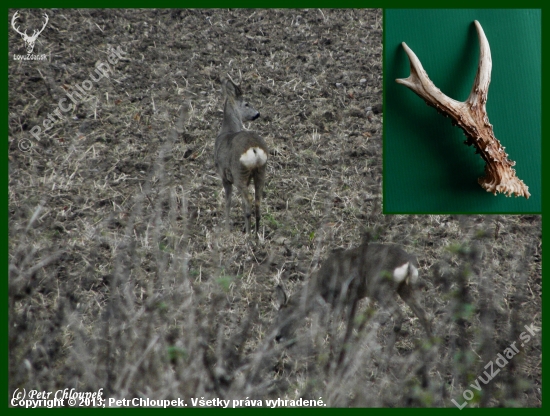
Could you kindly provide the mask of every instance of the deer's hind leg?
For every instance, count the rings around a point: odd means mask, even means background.
[[[261,215],[260,210],[262,195],[263,190],[265,182],[265,165],[257,169],[254,176],[255,200],[255,207],[256,229],[256,233],[259,233],[260,229],[260,221]]]
[[[431,325],[428,319],[424,310],[418,303],[411,288],[408,284],[402,283],[399,287],[397,291],[399,295],[403,300],[411,309],[418,318],[427,333],[428,337],[432,337]]]
[[[230,217],[230,212],[232,196],[232,183],[228,181],[224,180],[223,181],[223,185],[225,192],[225,208],[226,224],[226,228],[229,232],[231,228]]]
[[[247,234],[250,233],[250,222],[252,201],[252,197],[249,191],[248,186],[250,182],[250,177],[247,175],[243,175],[240,179],[236,184],[242,196],[243,202],[243,207],[245,219],[245,230]]]

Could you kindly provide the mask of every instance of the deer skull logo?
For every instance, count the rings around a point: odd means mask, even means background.
[[[15,21],[19,16],[19,12],[15,12],[13,16],[11,24],[13,28],[17,33],[21,35],[25,43],[25,47],[28,54],[32,54],[35,44],[38,37],[42,32],[45,28],[47,24],[49,19],[46,13],[44,15],[45,21],[42,28],[39,30],[34,29],[32,36],[28,36],[26,32],[21,32],[18,27],[15,26]]]

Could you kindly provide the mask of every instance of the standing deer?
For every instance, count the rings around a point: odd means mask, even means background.
[[[290,338],[303,319],[315,308],[319,296],[334,308],[348,306],[348,322],[354,319],[357,301],[366,297],[372,298],[396,315],[394,331],[400,332],[403,318],[395,297],[395,292],[405,301],[420,321],[429,337],[432,335],[430,324],[424,311],[415,300],[413,287],[418,279],[418,266],[416,257],[406,252],[396,245],[373,243],[368,243],[366,238],[359,247],[347,250],[336,250],[324,261],[319,270],[304,287],[300,296],[288,298],[280,284],[276,289],[279,306],[279,313],[276,320],[277,333],[275,338],[277,342]]]
[[[234,184],[242,194],[245,219],[246,234],[250,232],[250,223],[252,199],[248,188],[252,179],[254,180],[255,200],[256,233],[259,233],[260,217],[260,205],[264,184],[268,150],[264,141],[257,133],[243,130],[243,121],[254,120],[260,116],[259,112],[250,106],[248,102],[243,99],[241,89],[229,79],[223,79],[222,84],[222,90],[225,98],[224,115],[223,122],[215,144],[215,163],[216,169],[221,178],[225,192],[225,202],[226,226],[230,230],[230,213],[232,190]]]

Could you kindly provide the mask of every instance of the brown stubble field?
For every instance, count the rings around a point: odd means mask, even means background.
[[[45,61],[14,61],[10,54],[25,53],[20,35],[9,29],[9,396],[17,389],[99,391],[112,398],[184,399],[192,407],[191,398],[256,399],[320,399],[328,406],[421,406],[454,407],[451,398],[463,404],[465,389],[475,393],[468,406],[541,407],[541,332],[537,332],[480,392],[470,386],[502,352],[530,327],[541,330],[541,216],[482,216],[382,215],[382,11],[378,9],[190,10],[50,9],[21,11],[20,25],[40,24],[40,14],[48,13],[49,23],[38,39],[34,52],[48,55]],[[378,241],[398,244],[419,257],[421,282],[417,291],[419,301],[432,318],[435,336],[428,340],[414,314],[401,302],[401,308],[407,319],[393,346],[392,316],[373,302],[362,300],[354,322],[335,314],[314,313],[304,322],[292,346],[274,343],[275,287],[281,283],[295,294],[333,249],[356,247],[367,229]],[[270,149],[259,239],[245,235],[240,195],[234,195],[231,232],[225,231],[223,184],[214,169],[213,145],[221,124],[223,107],[220,80],[225,75],[235,80],[262,117],[247,126],[262,135]],[[29,132],[57,109],[59,101],[87,81],[97,65],[107,62],[113,48],[122,52],[107,77],[91,83],[91,91],[37,140]],[[341,344],[348,325],[354,325],[350,342]]]

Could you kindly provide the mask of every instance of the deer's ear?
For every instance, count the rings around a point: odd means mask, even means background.
[[[284,290],[281,285],[277,285],[276,290],[276,294],[279,308],[280,308],[286,305],[288,301],[288,298]]]
[[[223,95],[226,96],[228,95],[228,86],[229,80],[227,78],[223,78],[221,81],[222,91]]]
[[[231,81],[229,81],[232,87],[232,92],[235,98],[239,98],[242,96],[242,92],[239,86],[235,84]]]
[[[224,78],[222,81],[222,90],[225,96],[233,98],[237,98],[241,95],[241,91],[239,87],[234,84],[230,79]]]

